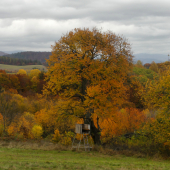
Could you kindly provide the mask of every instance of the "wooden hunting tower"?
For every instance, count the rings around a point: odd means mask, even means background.
[[[86,152],[86,149],[89,150],[92,148],[89,144],[88,137],[89,139],[90,133],[90,124],[76,124],[75,127],[75,134],[76,132],[74,139],[73,138],[72,148],[77,148],[79,151],[79,148],[84,148]],[[76,134],[81,134],[81,136],[78,144],[77,145],[73,145],[76,143],[75,140]],[[84,140],[84,144],[82,146],[81,142],[83,142]]]
[[[75,129],[75,133],[80,134],[90,134],[90,125],[88,124],[76,124]]]

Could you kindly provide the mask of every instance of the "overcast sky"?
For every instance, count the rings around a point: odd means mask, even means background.
[[[117,34],[122,35],[128,39],[131,44],[133,53],[153,53],[166,54],[170,53],[170,0],[0,0],[0,51],[12,51],[16,50],[21,51],[51,51],[51,45],[54,45],[55,41],[58,41],[62,35],[75,28],[82,28],[86,27],[91,28],[96,27],[101,28],[105,31],[110,30]]]

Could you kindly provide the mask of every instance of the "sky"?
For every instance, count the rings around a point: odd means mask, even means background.
[[[105,31],[109,30],[118,35],[124,36],[131,45],[133,53],[166,54],[166,55],[170,54],[170,0],[0,0],[0,51],[6,52],[11,51],[51,51],[51,45],[53,45],[64,35],[75,28],[91,28],[96,27]]]

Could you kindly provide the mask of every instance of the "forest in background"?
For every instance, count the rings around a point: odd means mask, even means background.
[[[5,56],[0,56],[0,64],[15,65],[23,66],[26,65],[42,65],[42,63],[40,61],[36,60],[25,59],[19,58],[21,59],[17,58],[13,58]]]
[[[170,62],[166,62],[157,64],[153,62],[144,66],[140,60],[134,65],[129,43],[123,38],[110,32],[102,33],[94,28],[91,32],[89,29],[75,29],[64,36],[57,42],[53,48],[52,54],[48,62],[48,73],[35,69],[28,71],[21,69],[15,74],[8,74],[3,70],[1,70],[0,77],[0,135],[18,139],[37,139],[48,138],[54,142],[66,145],[70,145],[74,135],[75,123],[86,123],[86,118],[90,119],[91,129],[91,141],[95,144],[106,146],[113,148],[137,150],[137,151],[151,155],[158,153],[166,156],[170,156],[170,118],[169,113],[170,99]],[[80,139],[79,134],[76,139]]]
[[[51,54],[51,52],[36,52],[29,51],[25,52],[20,52],[12,54],[2,55],[5,57],[10,57],[12,60],[12,58],[14,59],[18,59],[27,60],[36,61],[42,63],[43,65],[47,65],[46,60],[47,59],[49,59],[49,57]]]

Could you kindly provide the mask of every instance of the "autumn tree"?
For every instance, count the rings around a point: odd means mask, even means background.
[[[8,125],[12,122],[14,118],[18,116],[20,114],[22,110],[19,105],[20,104],[22,103],[18,103],[17,100],[18,96],[17,98],[14,94],[14,96],[11,94],[7,92],[2,92],[4,93],[0,93],[0,112],[3,117],[3,125],[4,131],[6,134],[6,129]]]
[[[142,61],[140,60],[138,60],[135,65],[136,67],[143,68],[144,67]]]
[[[37,77],[38,77],[41,72],[39,69],[32,69],[29,74],[28,74],[30,78]]]
[[[29,76],[25,74],[18,74],[15,76],[17,76],[19,83],[19,87],[18,91],[21,92],[28,92],[26,91],[30,90],[31,86],[31,82]]]
[[[26,70],[22,69],[21,69],[16,73],[19,74],[23,74],[27,75],[27,74]]]
[[[148,68],[150,69],[157,73],[159,72],[159,70],[157,65],[154,61],[150,64],[152,65]]]
[[[14,74],[8,74],[8,77],[11,82],[12,89],[16,89],[16,90],[20,89],[20,83],[18,77]]]
[[[58,108],[58,113],[66,115],[72,115],[84,118],[86,124],[87,118],[90,120],[91,126],[91,134],[95,143],[100,144],[100,128],[98,124],[95,127],[92,117],[93,114],[97,114],[96,120],[97,119],[108,116],[120,107],[126,99],[126,88],[125,84],[129,70],[131,69],[132,63],[132,56],[130,46],[126,39],[116,35],[110,31],[106,32],[102,32],[94,27],[92,30],[86,29],[75,29],[60,38],[60,39],[52,48],[52,54],[48,61],[48,71],[46,75],[48,81],[43,94],[51,94],[60,96],[60,105]]]
[[[0,85],[6,90],[10,89],[12,86],[11,81],[6,73],[0,73]]]
[[[169,101],[170,95],[170,70],[167,70],[158,80],[152,81],[148,81],[145,87],[142,92],[143,97],[145,106],[150,109],[157,109],[155,110],[162,109],[160,110],[164,109],[169,110],[170,104],[170,99]]]
[[[162,75],[167,72],[170,68],[170,61],[164,61],[166,62],[158,63],[157,64],[159,70],[159,73]]]

